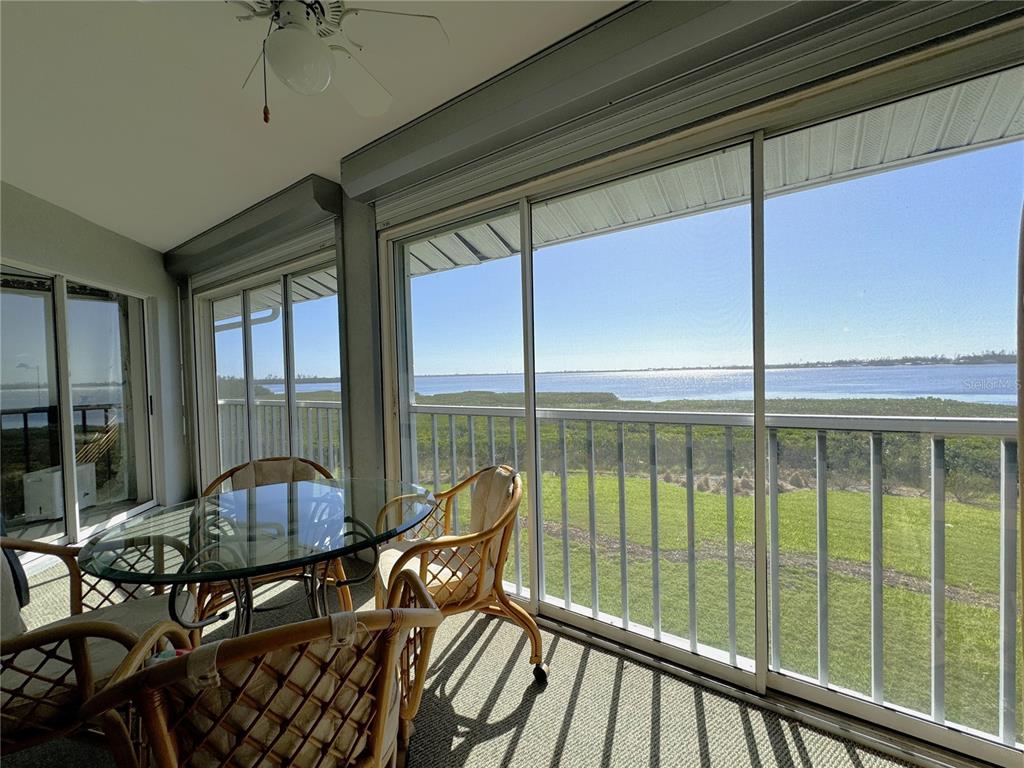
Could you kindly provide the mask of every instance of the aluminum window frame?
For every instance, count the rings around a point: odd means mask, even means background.
[[[245,406],[246,442],[249,458],[253,457],[255,444],[255,413],[251,405],[253,398],[251,323],[248,301],[250,291],[278,283],[282,292],[282,325],[283,359],[285,370],[285,400],[287,427],[284,435],[288,451],[293,453],[297,442],[297,400],[295,393],[291,287],[294,279],[319,270],[331,268],[339,269],[336,246],[331,245],[244,278],[222,281],[194,290],[189,294],[194,332],[193,353],[196,394],[197,486],[200,490],[222,471],[220,464],[220,428],[217,410],[215,332],[213,305],[216,301],[235,296],[240,298],[246,402]],[[351,453],[346,448],[348,431],[347,405],[343,398],[340,416],[341,443],[343,452],[342,472],[348,473]],[[339,273],[337,296],[339,311],[343,311],[344,302],[342,278]],[[342,338],[339,353],[343,375],[347,365]]]
[[[152,406],[152,379],[155,367],[150,359],[151,341],[156,321],[155,300],[148,293],[122,287],[111,281],[73,274],[41,270],[33,264],[4,256],[5,266],[50,280],[52,285],[55,363],[55,373],[57,380],[63,503],[65,532],[43,536],[35,540],[48,543],[77,545],[104,530],[159,505],[155,489],[163,484],[163,453],[155,439],[155,418]],[[66,471],[66,467],[76,467],[74,436],[74,415],[68,339],[68,281],[123,296],[138,301],[138,321],[132,324],[128,342],[137,361],[131,363],[131,387],[141,387],[145,418],[136,419],[134,438],[146,454],[135,459],[136,472],[146,475],[136,479],[141,488],[145,486],[147,498],[94,524],[82,525],[78,506],[77,471]],[[47,558],[27,557],[27,563],[44,562]]]
[[[410,318],[403,244],[476,220],[491,217],[517,204],[520,208],[525,371],[534,385],[532,358],[532,263],[533,255],[530,207],[533,203],[610,184],[747,141],[751,146],[751,179],[754,354],[755,504],[755,665],[753,673],[643,637],[609,624],[538,600],[538,569],[544,567],[536,534],[539,512],[531,504],[528,521],[531,527],[530,598],[525,604],[532,614],[592,633],[761,695],[784,694],[830,709],[841,717],[859,719],[921,741],[1003,766],[1018,766],[1023,752],[994,738],[925,719],[921,716],[771,669],[767,511],[767,428],[765,411],[764,312],[764,140],[780,136],[1012,68],[1021,63],[945,80],[883,99],[845,105],[809,120],[804,118],[768,130],[728,121],[681,132],[676,139],[656,140],[502,191],[378,231],[378,258],[380,263],[381,323],[385,397],[385,453],[389,475],[408,477],[408,459],[403,446],[409,401],[402,377],[408,359],[403,357]],[[536,469],[538,451],[536,427],[537,411],[535,397],[527,395],[526,423],[534,426],[528,456],[531,471]],[[829,92],[828,83],[808,90],[816,95]],[[927,162],[937,158],[924,156],[915,162]],[[895,63],[888,62],[879,69],[891,68]],[[984,147],[964,147],[965,152]]]

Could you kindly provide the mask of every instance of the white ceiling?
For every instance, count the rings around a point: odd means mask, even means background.
[[[337,180],[339,158],[491,77],[620,6],[621,2],[583,0],[532,2],[359,2],[351,5],[438,15],[451,37],[450,47],[424,49],[398,22],[389,31],[368,35],[360,59],[395,96],[390,111],[379,118],[360,118],[335,88],[316,98],[292,94],[269,73],[271,124],[263,124],[261,83],[255,76],[243,93],[240,86],[258,52],[266,27],[264,21],[239,22],[240,7],[220,2],[5,2],[0,4],[0,176],[3,180],[150,247],[164,252],[312,172]]]

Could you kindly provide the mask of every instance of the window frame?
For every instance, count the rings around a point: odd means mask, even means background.
[[[596,634],[699,674],[706,674],[758,694],[796,697],[811,706],[827,707],[847,723],[853,718],[1000,765],[1016,765],[1022,751],[966,729],[941,724],[891,705],[887,706],[769,668],[768,628],[767,513],[764,304],[764,141],[1021,66],[1017,64],[951,77],[880,98],[851,97],[835,83],[810,88],[810,96],[824,104],[812,119],[798,102],[789,121],[779,115],[723,120],[681,131],[678,135],[652,141],[510,188],[380,230],[378,234],[379,286],[381,310],[386,465],[389,476],[409,477],[410,458],[403,439],[408,428],[409,326],[411,318],[404,254],[404,244],[468,222],[494,216],[514,205],[520,207],[526,409],[529,443],[526,465],[531,474],[537,469],[536,412],[533,343],[531,204],[605,185],[747,141],[751,144],[754,360],[755,492],[754,496],[756,652],[753,678],[738,677],[727,665],[691,654],[538,601],[536,569],[544,564],[536,545],[531,545],[530,570],[531,599],[522,602],[532,614]],[[530,542],[537,542],[538,512],[530,495]],[[957,150],[961,153],[1022,139],[1018,137],[998,139]],[[906,162],[928,162],[928,156]]]
[[[53,281],[53,313],[61,461],[65,532],[33,539],[41,542],[60,544],[79,544],[96,534],[158,505],[155,489],[163,485],[163,460],[155,439],[152,377],[154,373],[150,353],[156,313],[155,299],[142,292],[125,288],[107,281],[43,270],[32,264],[4,256],[4,265]],[[134,357],[131,366],[131,387],[141,387],[145,418],[134,419],[136,445],[144,449],[144,454],[136,457],[137,481],[149,497],[92,525],[81,525],[82,514],[78,507],[77,472],[64,469],[75,466],[74,419],[68,338],[68,286],[69,281],[137,300],[140,318],[129,327],[129,343]]]
[[[249,456],[253,457],[254,429],[252,407],[252,359],[250,321],[248,306],[248,291],[280,282],[282,294],[282,324],[287,422],[286,439],[291,454],[298,440],[296,409],[291,287],[293,279],[326,268],[338,268],[336,249],[331,246],[241,279],[230,280],[190,292],[194,335],[194,358],[196,390],[197,486],[199,490],[221,473],[220,458],[220,431],[217,410],[215,337],[213,305],[216,301],[234,296],[241,296],[246,398],[246,438]],[[347,401],[343,399],[340,420],[343,472],[349,473],[350,452],[347,448]],[[343,337],[339,351],[343,384],[346,366]],[[337,296],[340,307],[343,301],[342,279],[339,274]]]

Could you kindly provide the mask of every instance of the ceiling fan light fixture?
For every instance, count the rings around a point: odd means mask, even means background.
[[[299,23],[290,23],[273,31],[266,42],[267,61],[277,77],[292,90],[304,95],[315,95],[324,92],[330,84],[334,68],[333,54],[326,44],[309,28]]]

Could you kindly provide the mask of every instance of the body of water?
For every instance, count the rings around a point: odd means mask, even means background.
[[[935,397],[971,402],[1013,405],[1016,401],[1016,367],[1012,364],[985,364],[981,365],[902,365],[767,369],[766,374],[766,393],[768,398],[810,398],[814,399]],[[750,369],[723,369],[719,370],[675,370],[542,373],[536,376],[537,392],[581,392],[612,393],[621,399],[659,401],[682,399],[750,400],[753,395],[753,377]],[[415,389],[421,396],[472,391],[519,392],[523,391],[522,374],[489,374],[482,375],[416,376]]]
[[[983,364],[979,365],[918,365],[833,367],[770,369],[766,371],[766,394],[769,399],[798,398],[818,399],[935,397],[970,402],[1012,405],[1016,403],[1016,367],[1012,364]],[[537,391],[542,392],[580,392],[611,393],[624,400],[662,401],[680,399],[731,400],[752,400],[753,376],[749,369],[722,369],[718,370],[674,370],[541,373],[537,375]],[[483,374],[476,375],[416,376],[415,390],[422,395],[430,395],[480,391],[503,393],[523,391],[523,374]],[[50,405],[51,394],[27,387],[0,391],[3,410],[18,410]],[[75,387],[75,405],[104,403],[120,405],[121,387]],[[296,387],[300,392],[340,390],[340,382],[315,383],[299,382]],[[280,384],[263,384],[271,390],[282,394],[284,387]]]

